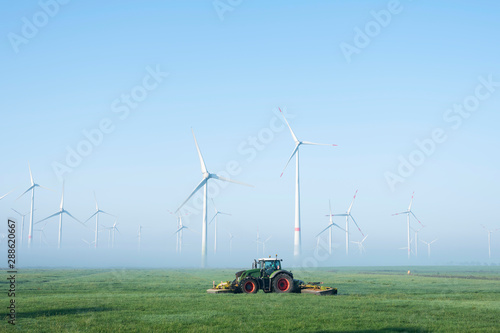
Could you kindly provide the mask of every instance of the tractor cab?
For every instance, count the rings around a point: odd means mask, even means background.
[[[267,277],[271,275],[274,271],[281,270],[281,263],[282,259],[266,258],[260,258],[258,262],[258,268],[260,268],[263,277]]]

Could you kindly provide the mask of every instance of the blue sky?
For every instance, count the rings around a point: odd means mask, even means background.
[[[291,125],[299,139],[338,144],[338,147],[304,147],[301,152],[303,250],[313,252],[316,234],[327,225],[328,199],[337,213],[345,211],[356,189],[360,191],[352,213],[367,235],[365,256],[345,258],[343,232],[335,230],[336,254],[321,265],[360,264],[400,264],[408,262],[404,252],[397,249],[406,245],[406,219],[390,215],[405,209],[415,190],[414,211],[426,226],[418,236],[425,240],[440,239],[433,246],[432,261],[421,254],[412,263],[500,262],[499,234],[492,234],[492,259],[488,262],[486,236],[481,223],[492,229],[500,227],[496,206],[499,199],[499,124],[500,87],[480,88],[486,95],[455,130],[446,110],[472,100],[483,80],[500,81],[497,2],[389,1],[272,1],[240,1],[219,17],[212,1],[83,2],[69,1],[39,26],[35,37],[23,36],[23,26],[43,18],[43,0],[4,4],[1,14],[2,97],[1,152],[5,159],[0,168],[0,196],[12,189],[16,191],[0,202],[0,217],[12,216],[10,208],[29,211],[29,197],[14,200],[29,186],[28,160],[37,182],[57,191],[37,191],[35,221],[58,211],[61,183],[53,168],[55,162],[64,164],[68,153],[87,139],[82,132],[96,130],[103,119],[112,127],[71,172],[66,174],[66,208],[82,220],[93,214],[93,190],[103,208],[119,216],[121,233],[116,246],[123,251],[135,250],[138,225],[144,225],[143,246],[156,264],[199,263],[200,234],[185,232],[184,258],[175,258],[175,220],[166,210],[175,210],[202,178],[190,128],[194,129],[210,172],[224,171],[231,160],[241,168],[234,178],[255,185],[252,189],[230,184],[214,196],[219,209],[233,214],[220,220],[220,257],[238,266],[256,256],[254,240],[258,227],[263,237],[273,236],[267,250],[289,259],[293,248],[294,164],[290,165],[281,179],[280,174],[293,148],[292,138],[277,120],[277,107],[287,111]],[[391,189],[385,178],[388,172],[398,175],[399,156],[407,159],[419,149],[414,140],[428,140],[438,128],[447,138],[407,177]],[[125,118],[112,104],[142,85],[144,78],[156,69],[167,74]],[[90,240],[93,233],[65,219],[65,243],[82,261],[86,254],[82,238]],[[347,60],[341,49],[344,42],[356,48],[356,31],[379,25],[379,30],[371,33],[368,44]],[[252,137],[268,134],[272,123],[278,128],[259,150],[251,148]],[[392,5],[398,8],[385,27],[377,22],[372,12],[388,11]],[[51,220],[45,230],[51,248],[57,241],[57,220]],[[236,235],[233,251],[245,259],[227,258],[228,230]],[[201,214],[192,214],[186,222],[192,230],[201,232]],[[209,263],[216,264],[212,253],[213,229],[209,231]],[[13,33],[26,42],[13,47]],[[34,265],[34,257],[26,254],[26,265]],[[258,152],[251,160],[249,149]],[[362,236],[352,232],[353,241]],[[103,246],[108,237],[102,233]]]

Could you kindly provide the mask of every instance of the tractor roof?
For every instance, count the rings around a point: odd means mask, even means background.
[[[284,259],[270,258],[261,258],[257,260],[260,261],[274,261],[279,260],[277,261],[281,261]]]

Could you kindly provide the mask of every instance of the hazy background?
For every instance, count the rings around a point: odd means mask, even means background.
[[[499,123],[500,91],[496,91],[456,130],[442,118],[447,110],[474,93],[480,76],[500,81],[498,32],[500,3],[485,1],[471,3],[451,1],[400,1],[400,12],[348,61],[340,49],[343,42],[354,46],[356,31],[374,20],[371,12],[387,9],[389,1],[233,1],[220,18],[212,1],[72,1],[59,7],[58,12],[15,52],[8,34],[22,35],[23,24],[43,9],[38,1],[7,2],[1,8],[1,133],[0,196],[15,188],[14,192],[0,201],[0,218],[19,217],[10,208],[29,212],[30,194],[17,199],[29,186],[29,161],[36,182],[55,191],[36,189],[35,222],[59,210],[62,184],[53,169],[54,162],[65,163],[69,148],[75,150],[85,137],[82,131],[96,129],[103,118],[111,119],[114,129],[66,176],[65,208],[83,221],[95,211],[94,189],[101,208],[119,217],[114,251],[108,248],[108,231],[100,233],[100,250],[89,249],[82,239],[93,240],[93,219],[88,230],[65,216],[62,250],[56,251],[58,218],[51,219],[44,229],[47,243],[40,248],[40,232],[34,232],[33,252],[21,251],[19,266],[80,266],[89,267],[146,266],[157,267],[200,265],[201,225],[200,195],[188,203],[191,213],[187,218],[182,257],[175,253],[176,218],[167,211],[175,211],[202,178],[190,127],[194,129],[210,172],[224,171],[231,160],[240,168],[233,178],[256,186],[225,185],[210,190],[219,210],[233,214],[219,217],[218,256],[213,255],[213,223],[208,230],[208,266],[249,266],[257,251],[255,240],[258,229],[263,240],[272,237],[266,246],[266,254],[277,254],[291,264],[293,251],[295,164],[291,163],[281,179],[280,174],[295,145],[279,119],[278,106],[287,111],[291,125],[300,140],[338,144],[338,147],[301,147],[302,243],[305,266],[500,263],[500,233],[492,233],[492,259],[488,259],[487,234],[480,224],[492,229],[499,228]],[[335,213],[344,213],[358,188],[358,196],[351,212],[367,237],[362,257],[353,243],[348,259],[345,255],[345,233],[335,229],[333,257],[315,254],[316,234],[328,225],[328,199]],[[408,177],[392,191],[383,174],[397,171],[400,156],[407,158],[417,147],[413,141],[427,139],[434,128],[443,128],[448,138]],[[141,84],[150,67],[170,73],[124,120],[114,111],[111,103]],[[419,234],[419,240],[439,240],[432,245],[432,257],[428,259],[424,243],[418,244],[419,257],[406,258],[406,217],[390,215],[405,210],[415,190],[414,211],[426,227]],[[360,241],[362,236],[351,224],[351,240]],[[229,231],[234,235],[232,257],[229,253]],[[110,227],[114,218],[102,216],[101,223]],[[137,234],[139,225],[143,226],[140,254]],[[7,234],[6,222],[1,224],[0,233]],[[260,135],[256,149],[251,142]],[[213,215],[213,206],[209,205],[209,220]],[[344,218],[334,220],[344,226]],[[5,239],[1,249],[6,254]]]

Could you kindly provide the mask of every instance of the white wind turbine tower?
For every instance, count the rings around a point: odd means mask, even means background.
[[[176,211],[177,214],[186,202],[190,200],[195,193],[202,188],[204,189],[203,200],[203,211],[202,234],[202,247],[201,251],[202,259],[202,267],[206,267],[207,259],[207,227],[208,223],[207,218],[207,208],[208,181],[211,179],[224,181],[247,186],[252,186],[247,184],[236,181],[220,176],[216,174],[213,174],[208,171],[199,147],[193,129],[192,132],[193,136],[197,150],[200,162],[201,169],[203,176],[202,180],[187,198],[179,207]]]
[[[228,232],[229,236],[229,254],[231,257],[232,253],[232,241],[234,237],[230,232]]]
[[[265,251],[266,243],[273,237],[271,236],[269,237],[265,240],[262,243],[263,254],[264,258],[266,256]]]
[[[85,225],[66,210],[64,208],[64,183],[63,181],[62,194],[60,206],[60,207],[59,211],[35,223],[36,224],[40,223],[51,218],[59,215],[59,222],[58,243],[58,248],[59,250],[61,246],[62,236],[62,228],[63,214],[65,214],[69,216],[81,224],[86,228],[88,227]]]
[[[413,215],[413,216],[417,221],[419,223],[423,226],[423,225],[416,216],[411,210],[412,203],[414,198],[414,191],[407,211],[402,212],[394,214],[392,214],[393,216],[397,215],[406,214],[407,216],[407,234],[408,258],[410,258],[411,250],[410,231],[410,214]]]
[[[434,240],[430,242],[427,242],[423,240],[420,240],[427,245],[428,249],[428,256],[430,259],[431,251],[431,244],[437,241],[437,239]]]
[[[182,216],[183,215],[179,212],[176,217],[177,225],[177,229],[175,233],[176,237],[176,253],[181,253],[182,249],[183,235],[183,230],[188,228],[183,225]],[[170,211],[171,210],[166,210],[172,215],[176,215],[176,214]],[[186,215],[188,215],[187,212]]]
[[[305,141],[299,141],[291,128],[282,111],[279,109],[291,133],[293,139],[295,143],[295,147],[289,159],[286,164],[284,169],[281,175],[282,176],[285,170],[295,154],[296,158],[296,179],[295,202],[295,217],[294,240],[294,255],[297,259],[301,254],[301,230],[300,207],[300,191],[299,156],[299,147],[302,145],[312,145],[333,146],[337,146],[334,144],[322,144]]]
[[[138,249],[139,253],[141,249],[141,235],[142,227],[143,226],[139,225],[138,234]]]
[[[227,215],[231,216],[231,214],[219,211],[218,210],[215,205],[214,201],[212,198],[212,203],[214,207],[215,213],[214,217],[213,217],[209,223],[210,224],[214,221],[215,226],[214,237],[214,254],[216,254],[217,250],[217,218],[219,214],[222,215]]]
[[[257,243],[257,258],[259,255],[259,244],[261,244],[262,243],[259,232],[258,227],[257,229],[257,236],[255,241],[253,242]]]
[[[94,245],[96,249],[98,246],[98,242],[99,222],[99,214],[101,213],[106,214],[113,217],[117,217],[100,209],[99,208],[98,203],[96,197],[95,190],[94,192],[94,196],[96,207],[96,209],[95,213],[90,216],[85,222],[85,223],[89,221],[91,218],[95,216],[96,217],[95,234]]]
[[[410,227],[411,229],[414,233],[415,237],[414,236],[415,248],[415,256],[418,257],[418,232],[419,232],[424,228],[422,227],[418,229],[419,230]]]
[[[39,229],[34,229],[34,231],[36,231],[40,232],[40,248],[41,248],[43,243],[47,244],[48,246],[48,242],[46,240],[46,236],[44,230],[45,226],[46,228],[47,223],[46,223]]]
[[[183,230],[185,229],[189,229],[188,227],[183,225],[182,219],[179,215],[179,219],[178,228],[175,233],[177,235],[176,252],[177,253],[181,254],[182,252],[182,242],[183,236],[182,238]]]
[[[28,242],[28,248],[31,248],[32,237],[33,233],[33,225],[34,217],[33,213],[35,209],[34,208],[35,188],[38,187],[49,190],[51,190],[47,188],[35,183],[32,174],[31,169],[29,164],[30,180],[31,184],[29,188],[22,194],[16,200],[18,199],[28,192],[31,191],[31,198],[30,219],[29,229]]]
[[[353,198],[351,203],[346,213],[340,214],[333,214],[333,216],[345,216],[346,218],[346,226],[345,230],[346,234],[346,255],[350,254],[349,253],[349,217],[353,221],[356,226],[363,237],[365,236],[355,220],[352,215],[351,212],[355,198],[356,198],[358,190],[356,190],[356,191]]]
[[[319,233],[316,237],[319,237],[321,234],[329,229],[329,253],[331,256],[332,252],[333,230],[334,225],[335,226],[344,231],[346,231],[346,230],[340,227],[340,226],[333,222],[333,216],[331,208],[331,203],[329,200],[329,210],[330,214],[325,216],[329,216],[329,225]]]
[[[367,235],[360,241],[352,241],[350,242],[354,243],[358,245],[360,256],[365,250],[365,249],[363,245],[363,243],[366,239],[369,236]]]
[[[11,209],[19,215],[21,216],[22,220],[21,230],[20,237],[20,244],[22,247],[23,243],[23,238],[24,228],[25,216],[29,214],[30,213],[27,213],[23,214],[16,210],[12,208]]]
[[[113,225],[111,228],[112,236],[111,248],[114,248],[115,238],[115,231],[119,231],[117,232],[120,233],[119,229],[117,227],[117,219],[116,217]]]
[[[487,229],[484,225],[481,224],[482,227],[487,231],[488,235],[488,254],[490,259],[491,257],[491,233],[495,232],[499,230],[500,230],[500,229],[491,230]]]

